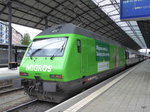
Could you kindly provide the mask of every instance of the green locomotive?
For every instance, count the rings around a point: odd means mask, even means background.
[[[26,93],[30,96],[37,99],[52,102],[61,102],[80,91],[92,85],[97,83],[102,80],[113,75],[113,73],[117,72],[125,68],[126,64],[125,53],[125,48],[118,43],[112,40],[99,35],[92,32],[76,26],[72,24],[61,24],[49,28],[45,30],[36,36],[31,43],[28,48],[24,56],[20,66],[20,76],[22,80],[22,84],[24,87]]]

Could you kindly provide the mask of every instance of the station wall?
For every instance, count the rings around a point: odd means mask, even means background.
[[[6,49],[0,49],[0,64],[7,64],[8,62],[8,50]],[[18,53],[16,54],[15,53],[15,51],[13,48],[12,53],[12,61],[15,62],[15,55],[16,55],[18,56],[17,57],[17,62],[20,63],[25,52],[26,51],[21,50],[16,52]]]

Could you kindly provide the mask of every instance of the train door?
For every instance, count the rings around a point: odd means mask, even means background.
[[[79,59],[78,60],[80,64],[79,67],[80,65],[80,73],[82,73],[82,53],[81,49],[82,45],[81,44],[81,40],[79,39],[77,39],[77,51],[80,55]]]
[[[85,73],[87,72],[87,59],[88,55],[87,54],[86,41],[82,41],[78,39],[77,42],[77,49],[79,54],[80,52],[80,63],[81,69],[80,70],[82,71],[80,71],[83,77],[84,75],[85,77]]]
[[[126,49],[125,53],[126,65],[129,65],[129,53]]]

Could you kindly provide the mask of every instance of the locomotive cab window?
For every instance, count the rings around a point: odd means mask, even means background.
[[[81,53],[81,42],[78,38],[77,43],[77,52],[80,53]]]
[[[54,57],[52,56],[57,57],[62,57],[64,53],[66,44],[67,44],[67,39],[69,38],[65,37],[58,37],[54,38],[47,38],[37,39],[33,40],[33,41],[28,50],[26,54],[26,56],[28,56],[33,57],[31,56],[38,57]]]

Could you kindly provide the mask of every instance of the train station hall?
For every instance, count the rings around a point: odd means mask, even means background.
[[[150,112],[150,0],[0,0],[0,112]]]

